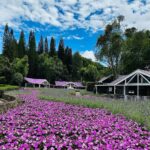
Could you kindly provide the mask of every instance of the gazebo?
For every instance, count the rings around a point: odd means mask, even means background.
[[[116,80],[109,82],[104,82],[104,81],[96,85],[95,84],[96,90],[96,92],[116,95],[123,95],[125,99],[127,99],[131,97],[135,97],[136,99],[140,99],[150,97],[150,71],[143,70],[139,69],[136,70],[128,75],[120,75]]]
[[[27,84],[30,84],[34,86],[35,88],[35,85],[38,85],[40,89],[41,86],[48,87],[50,87],[50,83],[45,79],[38,79],[25,77],[26,78],[24,78],[26,82],[25,85],[26,88]]]

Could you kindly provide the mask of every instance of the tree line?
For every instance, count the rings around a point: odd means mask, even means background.
[[[99,36],[97,40],[97,50],[96,55],[98,60],[105,62],[110,70],[110,73],[112,73],[116,79],[119,74],[128,74],[137,69],[150,69],[150,30],[138,30],[134,27],[130,28],[127,28],[123,30],[122,23],[124,20],[124,16],[118,16],[113,22],[109,24],[105,27],[104,34]]]
[[[98,79],[101,75],[101,73],[104,67],[98,63],[92,61],[88,59],[84,58],[77,52],[72,55],[72,49],[64,44],[63,38],[61,38],[59,42],[58,49],[56,49],[56,45],[55,38],[51,36],[50,43],[47,38],[40,37],[38,44],[36,44],[36,39],[34,31],[30,31],[28,41],[28,43],[26,43],[24,31],[21,30],[19,40],[17,41],[14,35],[13,29],[11,29],[7,23],[4,29],[3,40],[3,49],[2,53],[0,57],[0,66],[1,64],[0,73],[0,83],[22,84],[24,76],[27,76],[33,78],[46,78],[49,82],[53,83],[57,80],[78,81],[94,81]]]

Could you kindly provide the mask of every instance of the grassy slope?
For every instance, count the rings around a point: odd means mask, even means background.
[[[113,100],[104,100],[100,97],[91,97],[91,99],[87,98],[71,96],[71,93],[73,96],[73,92],[69,92],[68,90],[56,89],[42,89],[41,92],[40,98],[46,100],[62,102],[64,102],[68,104],[81,105],[86,107],[95,108],[104,108],[110,111],[114,114],[121,114],[125,116],[129,119],[131,119],[138,122],[143,125],[147,126],[150,130],[150,101],[131,101]],[[82,91],[82,93],[86,94],[86,92]]]

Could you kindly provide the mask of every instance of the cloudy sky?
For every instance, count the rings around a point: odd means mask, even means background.
[[[150,0],[0,0],[0,53],[2,50],[2,37],[5,23],[6,24],[7,22],[9,26],[14,29],[16,38],[18,39],[20,30],[24,29],[27,41],[30,29],[36,31],[36,38],[38,43],[40,35],[47,36],[49,40],[53,35],[55,38],[58,45],[59,38],[63,36],[65,44],[73,48],[73,52],[78,51],[85,57],[95,60],[94,53],[95,45],[97,37],[102,34],[104,29],[105,25],[112,21],[113,19],[119,15],[125,15],[125,20],[123,24],[124,28],[131,27],[133,26],[139,29],[150,29]]]

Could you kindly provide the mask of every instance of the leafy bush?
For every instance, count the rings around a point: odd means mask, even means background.
[[[23,75],[20,73],[16,73],[13,75],[13,79],[12,80],[14,84],[21,85],[21,84],[23,81]]]

